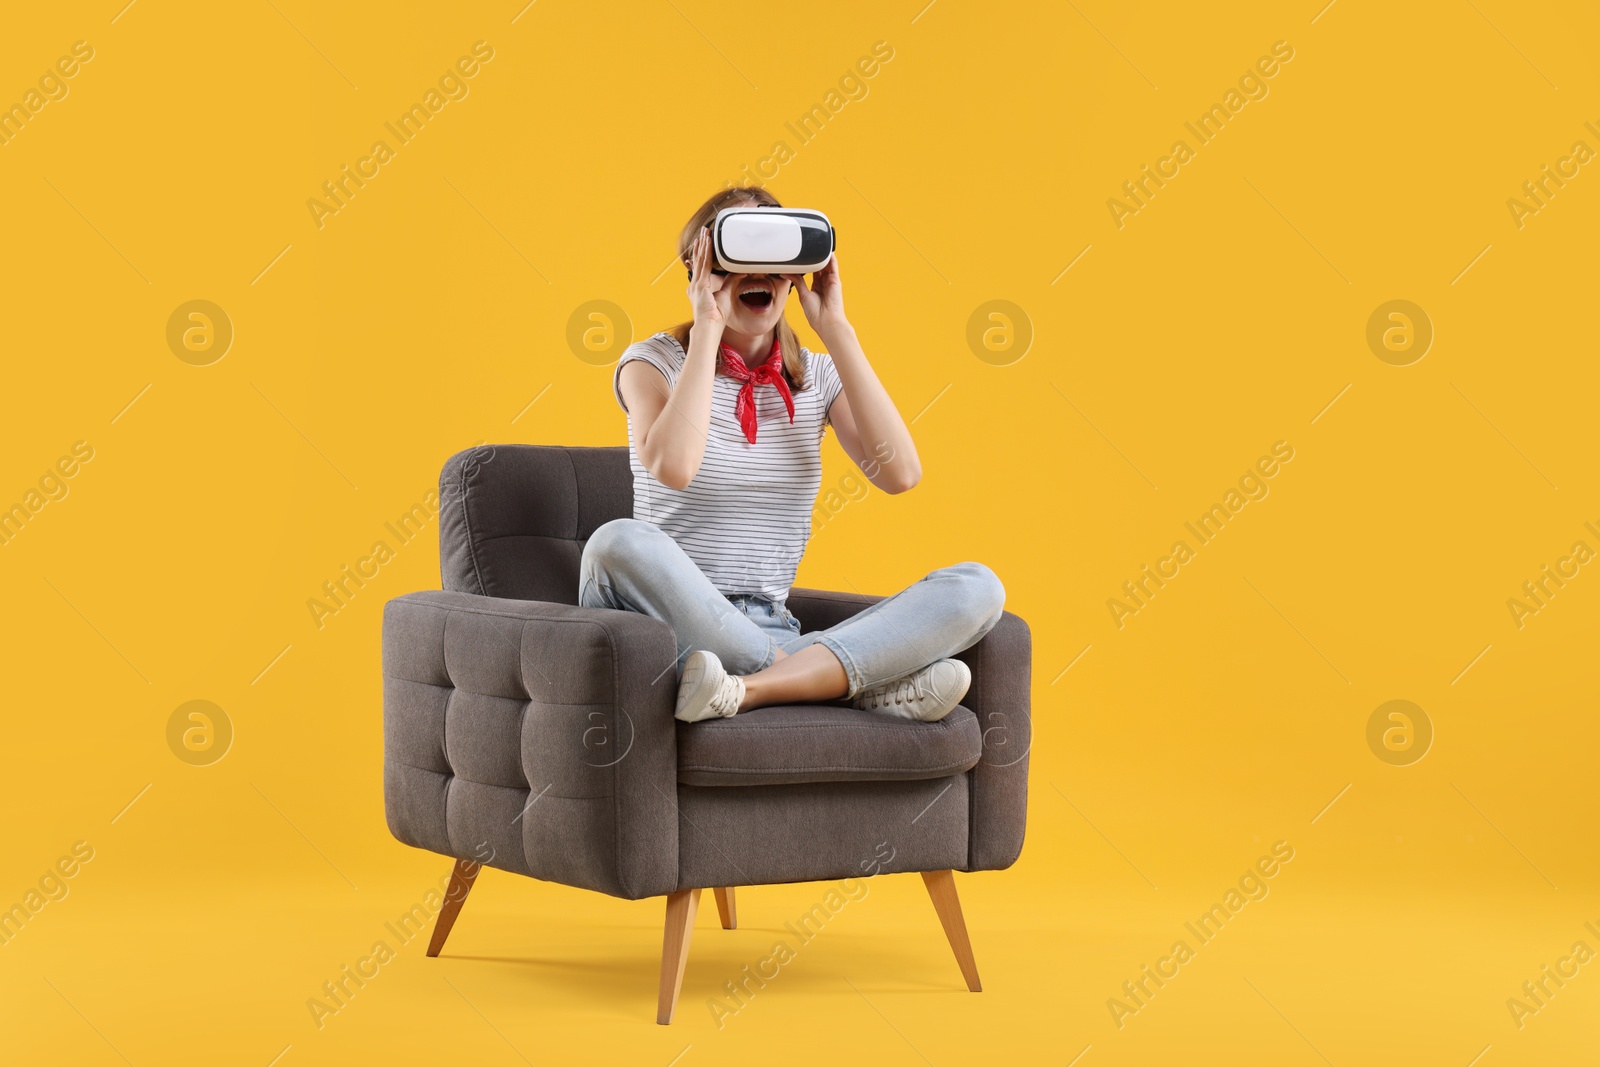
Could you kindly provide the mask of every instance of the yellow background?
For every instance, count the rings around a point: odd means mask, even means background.
[[[91,1064],[537,1063],[970,1062],[988,1053],[1039,1064],[1566,1064],[1594,1046],[1600,967],[1591,963],[1519,1030],[1505,1002],[1600,923],[1594,772],[1598,566],[1590,564],[1519,630],[1505,603],[1600,521],[1595,432],[1594,249],[1600,190],[1593,162],[1519,229],[1505,203],[1600,124],[1594,9],[1582,4],[1015,4],[538,3],[347,5],[104,1],[8,11],[0,46],[0,103],[19,99],[79,39],[96,54],[1,152],[5,386],[0,503],[18,502],[77,440],[95,455],[0,553],[7,699],[0,905],[15,902],[78,840],[95,855],[0,953],[0,1059]],[[610,445],[626,440],[610,374],[568,348],[567,319],[587,300],[616,302],[638,337],[686,317],[672,242],[692,208],[783,140],[794,153],[768,185],[788,204],[825,209],[838,227],[846,307],[879,374],[913,426],[927,475],[914,493],[854,500],[816,531],[799,584],[886,593],[962,558],[990,562],[1034,634],[1034,731],[1027,845],[1012,870],[957,878],[986,991],[966,994],[918,878],[881,877],[720,1031],[705,1004],[827,885],[745,890],[739,931],[721,932],[704,906],[674,1027],[652,1022],[662,908],[488,872],[439,961],[412,942],[319,1031],[305,1004],[446,873],[448,861],[395,843],[382,815],[379,626],[386,598],[439,585],[434,524],[319,630],[305,603],[431,489],[445,456],[478,441]],[[1296,850],[1271,887],[1119,1030],[1106,1005],[1279,839]],[[1121,630],[1105,605],[1279,439],[1296,457]],[[495,58],[321,230],[305,206],[480,39]],[[1391,698],[1419,704],[1437,733],[1420,763],[1388,766],[1366,747],[1367,717]],[[168,716],[194,698],[222,706],[236,734],[220,763],[189,767],[166,746]],[[1425,308],[1436,337],[1419,363],[1389,366],[1366,346],[1368,315],[1393,298]],[[223,307],[236,335],[220,362],[192,367],[167,348],[168,316],[194,298]],[[968,317],[990,299],[1023,308],[1035,337],[1021,360],[994,366],[967,347]],[[1295,54],[1210,145],[1184,131],[1281,39]],[[808,145],[786,130],[881,40],[895,53]],[[1106,202],[1182,137],[1196,157],[1119,230]],[[830,442],[824,488],[850,472]]]

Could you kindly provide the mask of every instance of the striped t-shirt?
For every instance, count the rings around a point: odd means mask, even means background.
[[[780,605],[785,602],[811,532],[811,517],[821,478],[821,446],[831,405],[843,387],[829,355],[801,348],[809,388],[793,392],[793,424],[775,385],[756,386],[757,442],[751,445],[734,415],[736,398],[743,383],[717,369],[714,379],[707,442],[701,466],[687,488],[678,491],[659,482],[639,460],[631,416],[629,420],[630,461],[634,488],[634,518],[653,523],[671,536],[722,594],[762,594]],[[688,355],[670,333],[661,332],[630,345],[620,357],[613,377],[617,402],[627,411],[620,389],[620,369],[632,360],[645,360],[660,371],[673,388]],[[660,418],[675,417],[665,409]]]

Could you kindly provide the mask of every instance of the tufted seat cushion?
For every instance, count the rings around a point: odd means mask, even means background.
[[[942,720],[926,724],[834,705],[799,705],[758,708],[729,718],[678,724],[679,783],[700,786],[742,786],[854,781],[920,780],[947,777],[972,769],[982,756],[982,739],[976,715],[959,705]]]

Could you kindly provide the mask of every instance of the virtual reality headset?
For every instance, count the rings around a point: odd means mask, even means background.
[[[836,248],[836,234],[826,215],[816,210],[767,207],[736,207],[720,210],[709,225],[713,236],[713,274],[804,274],[822,270]]]

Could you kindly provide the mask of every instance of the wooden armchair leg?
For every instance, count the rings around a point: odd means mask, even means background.
[[[737,928],[736,917],[735,894],[733,887],[720,887],[713,889],[722,927],[729,930]]]
[[[426,956],[431,957],[438,956],[459,914],[465,899],[482,867],[480,863],[458,859],[453,870],[444,903],[439,911]]]
[[[951,869],[921,872],[936,911],[970,991],[981,992],[981,986],[973,952],[965,925]]]
[[[663,948],[658,1003],[658,1023],[664,1025],[671,1023],[677,1003],[687,960],[701,889],[693,888],[672,893],[667,898]]]

